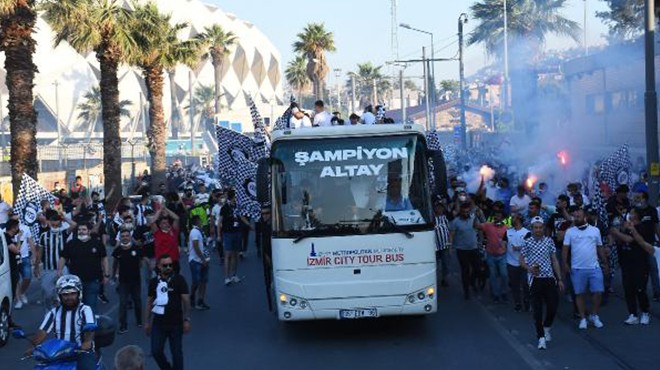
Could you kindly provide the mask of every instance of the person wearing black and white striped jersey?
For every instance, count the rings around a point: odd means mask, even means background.
[[[76,370],[94,370],[96,363],[96,357],[94,351],[94,332],[83,332],[85,325],[97,323],[94,314],[90,307],[82,303],[82,281],[75,275],[64,275],[57,280],[56,291],[61,304],[57,307],[51,309],[46,315],[32,341],[33,346],[28,349],[26,354],[30,355],[36,346],[45,341],[50,333],[54,334],[57,339],[68,341],[76,344],[82,352],[78,353]]]
[[[150,196],[147,194],[143,194],[141,197],[140,203],[135,206],[135,222],[136,226],[143,226],[148,224],[147,215],[149,210],[153,210],[150,204]]]
[[[39,235],[39,258],[41,269],[41,287],[44,304],[49,307],[54,303],[55,293],[55,284],[57,279],[58,263],[62,252],[71,232],[77,227],[77,224],[69,218],[63,219],[61,215],[55,211],[50,211],[48,218],[48,229]]]
[[[538,343],[538,349],[547,349],[547,342],[552,340],[550,330],[557,311],[559,299],[559,292],[564,290],[559,263],[557,258],[555,245],[552,239],[545,235],[545,223],[542,217],[537,216],[530,221],[532,232],[524,237],[523,245],[520,252],[520,264],[527,272],[534,319]],[[544,310],[546,314],[543,320],[543,314]]]

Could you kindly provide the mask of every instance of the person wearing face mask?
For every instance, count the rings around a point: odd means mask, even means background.
[[[49,210],[46,214],[47,220],[46,227],[39,237],[39,247],[38,258],[40,265],[37,269],[40,271],[42,296],[44,305],[48,308],[54,303],[56,297],[54,293],[56,283],[58,276],[58,263],[70,233],[78,226],[74,221],[67,219],[63,223],[63,219],[57,211]]]
[[[579,329],[587,329],[586,306],[586,295],[588,291],[592,294],[592,309],[589,319],[596,328],[600,328],[604,326],[598,315],[604,289],[604,275],[609,274],[609,264],[602,241],[600,230],[588,224],[584,209],[572,205],[570,212],[573,218],[574,226],[568,229],[565,234],[563,243],[562,256],[564,271],[570,271],[572,284],[576,295],[575,301],[580,318]],[[603,267],[601,271],[601,262]]]
[[[97,300],[99,293],[101,284],[105,284],[110,276],[110,272],[105,247],[98,238],[93,238],[90,232],[92,227],[88,224],[79,224],[77,230],[77,236],[67,243],[60,256],[58,266],[58,276],[62,276],[65,263],[71,273],[78,276],[81,279],[83,288],[83,303],[91,307],[93,312],[97,312]],[[99,278],[99,271],[102,271],[102,279]]]
[[[636,191],[634,197],[634,206],[639,218],[639,233],[644,239],[648,243],[655,245],[657,239],[660,239],[660,225],[657,210],[649,204],[649,196],[646,191],[640,190],[642,191]],[[654,256],[648,256],[650,266],[651,284],[653,291],[653,297],[654,301],[660,301],[660,279],[658,275],[658,265]]]
[[[538,216],[531,220],[532,232],[525,237],[520,253],[519,263],[527,272],[528,280],[532,302],[533,312],[539,350],[545,350],[548,342],[552,340],[550,330],[556,314],[559,300],[559,291],[563,291],[564,286],[554,243],[550,237],[545,236],[545,221]],[[546,314],[543,320],[544,305]]]
[[[119,334],[127,333],[127,316],[129,297],[132,302],[135,314],[136,324],[141,328],[142,322],[141,287],[140,270],[144,260],[141,248],[135,246],[130,230],[123,229],[120,233],[120,238],[118,247],[114,249],[112,256],[114,261],[113,266],[113,275],[119,282],[118,288],[119,292]]]
[[[488,265],[490,289],[491,295],[494,302],[506,301],[506,287],[508,284],[508,273],[506,265],[506,244],[504,240],[507,231],[507,227],[504,223],[504,214],[502,210],[498,210],[493,213],[494,219],[492,223],[488,222],[475,225],[475,227],[483,232],[486,240],[486,261]]]

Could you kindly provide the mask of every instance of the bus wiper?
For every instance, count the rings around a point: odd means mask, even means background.
[[[308,230],[301,235],[296,238],[293,242],[294,244],[299,242],[309,237],[318,236],[344,234],[360,234],[359,228],[352,225],[328,224],[321,224],[314,229]]]
[[[372,226],[379,224],[379,221],[383,223],[382,227],[386,225],[391,227],[396,231],[405,235],[407,239],[412,239],[415,235],[398,225],[395,220],[394,220],[389,217],[383,215],[383,210],[381,209],[375,210],[370,208],[371,211],[375,213],[374,218],[371,220]]]

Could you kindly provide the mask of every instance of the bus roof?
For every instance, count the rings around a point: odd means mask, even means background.
[[[366,125],[349,126],[315,127],[294,129],[278,130],[272,132],[272,142],[286,140],[309,139],[347,137],[367,137],[372,136],[395,135],[410,133],[415,133],[425,135],[425,130],[424,126],[417,124],[388,124]]]

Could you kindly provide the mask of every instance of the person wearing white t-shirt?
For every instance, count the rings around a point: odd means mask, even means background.
[[[289,127],[292,129],[298,129],[302,128],[313,127],[310,118],[301,110],[297,107],[292,108],[292,115],[289,122]]]
[[[17,288],[15,307],[17,309],[21,309],[28,301],[26,293],[30,285],[32,276],[32,267],[36,262],[36,248],[30,227],[20,223],[19,228],[19,232],[16,236],[16,242],[20,243],[21,246],[20,251],[21,262],[19,272],[21,276],[21,281]]]
[[[596,328],[602,328],[603,324],[598,315],[601,302],[601,296],[604,291],[604,276],[609,274],[608,260],[603,245],[600,230],[588,224],[585,213],[583,208],[573,206],[570,211],[575,225],[566,231],[563,244],[562,255],[564,270],[569,271],[576,296],[576,304],[580,318],[579,329],[587,329],[587,320],[585,315],[586,307],[585,297],[588,290],[592,295],[592,312],[589,319]],[[599,261],[604,265],[602,271]],[[570,253],[570,264],[569,261],[569,251]]]
[[[363,124],[368,125],[372,125],[376,123],[376,117],[373,112],[373,107],[369,104],[365,109],[365,110],[361,118],[362,125]]]
[[[326,111],[325,112],[324,103],[321,99],[315,102],[315,113],[313,123],[313,127],[328,127],[332,126],[332,115]]]
[[[512,197],[509,202],[511,213],[526,213],[528,208],[529,203],[531,202],[531,198],[525,193],[525,188],[522,184],[517,187],[517,194]]]
[[[200,310],[208,310],[210,307],[205,302],[206,287],[208,280],[208,263],[210,259],[207,252],[204,244],[205,240],[204,236],[201,230],[201,220],[198,215],[194,215],[191,219],[192,228],[189,235],[189,263],[191,274],[191,292],[190,290],[191,305]]]
[[[511,288],[515,306],[514,307],[516,312],[522,311],[524,306],[525,311],[529,311],[530,305],[529,287],[527,281],[527,275],[525,269],[520,266],[520,253],[521,249],[524,244],[524,239],[531,231],[523,227],[523,216],[518,213],[511,215],[512,223],[512,227],[508,229],[504,237],[507,244],[506,261],[509,280],[509,284]]]

